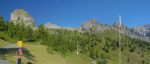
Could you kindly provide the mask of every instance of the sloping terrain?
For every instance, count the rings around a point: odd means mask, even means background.
[[[64,56],[66,57],[59,55],[61,54],[56,53],[54,54],[48,53],[47,48],[45,46],[38,44],[34,44],[30,43],[32,44],[27,43],[25,46],[25,48],[27,48],[31,54],[32,55],[32,59],[29,59],[25,57],[23,59],[24,64],[25,63],[29,61],[30,61],[34,64],[90,64],[91,59],[84,55],[79,55],[77,56],[76,54],[72,53],[67,56]],[[16,56],[14,55],[7,55],[6,58],[8,60],[11,62],[13,63],[11,64],[15,64],[16,60]]]

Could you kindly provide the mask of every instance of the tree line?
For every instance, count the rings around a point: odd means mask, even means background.
[[[27,42],[31,42],[40,41],[42,45],[48,46],[47,47],[48,52],[53,53],[56,51],[64,56],[67,55],[68,52],[75,52],[77,51],[81,54],[85,54],[89,56],[90,58],[94,59],[97,63],[98,64],[108,64],[108,60],[115,56],[110,56],[110,51],[114,51],[119,49],[119,43],[118,36],[116,36],[116,32],[117,34],[118,32],[110,28],[110,29],[103,32],[92,32],[94,33],[84,32],[84,33],[76,31],[71,31],[63,29],[46,29],[43,24],[39,24],[37,28],[29,26],[26,26],[22,23],[16,24],[16,25],[12,22],[4,21],[3,17],[0,16],[0,39],[7,40],[12,40],[10,39],[17,40],[22,40]],[[121,47],[121,51],[128,50],[128,52],[133,53],[140,54],[143,59],[144,57],[144,52],[149,52],[150,48],[150,43],[147,42],[142,40],[129,37],[127,35],[121,34]],[[142,63],[146,63],[148,61],[144,60],[140,62]],[[127,62],[130,62],[131,58],[127,58]],[[77,49],[78,46],[78,50]]]

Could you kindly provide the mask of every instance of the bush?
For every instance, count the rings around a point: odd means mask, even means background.
[[[9,36],[4,32],[0,32],[0,39],[7,41],[11,40]]]

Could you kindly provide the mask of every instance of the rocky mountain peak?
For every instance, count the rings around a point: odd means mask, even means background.
[[[105,30],[106,27],[105,27],[97,22],[96,19],[91,19],[93,20],[88,21],[83,24],[82,24],[80,28],[82,29],[80,30],[91,32],[101,31]]]
[[[92,19],[88,21],[83,24],[83,25],[87,25],[92,26],[98,24],[96,21],[96,19]]]
[[[150,24],[148,24],[144,25],[138,26],[134,28],[135,31],[139,32],[139,33],[144,35],[150,37]]]
[[[24,23],[26,27],[27,26],[31,26],[34,27],[34,20],[25,10],[21,9],[15,9],[11,14],[10,21],[14,22],[15,25],[19,23]]]
[[[44,27],[47,28],[62,28],[57,25],[49,22],[45,24]]]
[[[114,22],[112,25],[113,28],[118,29],[119,29],[119,20],[118,22]],[[127,30],[128,28],[126,25],[122,24],[121,25],[121,30]]]

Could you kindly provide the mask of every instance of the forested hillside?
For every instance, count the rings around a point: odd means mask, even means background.
[[[117,64],[119,61],[118,52],[119,54],[119,44],[118,40],[119,36],[118,37],[119,33],[118,31],[113,29],[111,26],[107,26],[107,27],[108,28],[103,31],[89,32],[83,31],[85,32],[73,31],[62,29],[48,29],[44,28],[43,24],[38,25],[38,26],[36,29],[32,27],[28,26],[25,26],[24,23],[19,23],[15,25],[13,22],[9,22],[4,20],[3,17],[0,17],[0,39],[7,41],[13,41],[22,40],[25,42],[36,43],[34,42],[38,41],[42,44],[40,45],[45,45],[47,48],[47,52],[48,50],[49,54],[53,54],[56,52],[60,53],[63,57],[67,56],[67,55],[72,53],[70,52],[77,53],[78,55],[83,54],[84,54],[93,59],[92,63],[103,64]],[[150,58],[149,60],[150,54],[150,43],[139,39],[132,38],[124,34],[120,33],[121,35],[121,57],[122,63],[120,64],[149,64]]]

